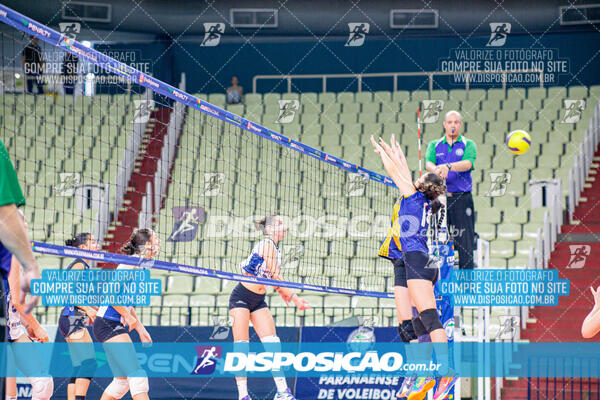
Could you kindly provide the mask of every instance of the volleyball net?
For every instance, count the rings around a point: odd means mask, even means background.
[[[391,179],[339,158],[340,142],[320,143],[326,135],[299,128],[297,110],[318,105],[301,103],[298,98],[265,93],[260,102],[224,109],[210,104],[204,96],[188,94],[183,87],[174,87],[0,5],[0,20],[13,28],[2,31],[2,139],[16,167],[27,201],[25,212],[37,252],[65,255],[64,240],[80,232],[90,232],[99,239],[103,254],[86,253],[93,260],[132,263],[128,258],[115,254],[136,227],[153,227],[163,243],[155,268],[240,280],[239,266],[262,236],[253,223],[268,215],[280,215],[287,227],[287,236],[281,241],[283,286],[390,298],[393,282],[390,265],[376,255],[381,241],[387,234],[396,193]],[[46,61],[43,75],[26,71],[25,49],[31,46],[31,37],[38,38],[41,55]],[[59,257],[44,256],[40,263],[43,268],[62,266]],[[66,78],[74,80],[73,94],[67,94]],[[36,94],[40,80],[46,94]],[[304,144],[316,142],[323,151]],[[74,65],[76,73],[67,73]]]

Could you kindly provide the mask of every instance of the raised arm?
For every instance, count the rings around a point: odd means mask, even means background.
[[[406,165],[399,168],[396,164],[388,155],[380,143],[376,142],[373,136],[371,136],[371,142],[374,148],[374,152],[380,156],[386,171],[390,177],[394,182],[403,196],[409,196],[415,193],[416,191],[412,182],[409,170]]]

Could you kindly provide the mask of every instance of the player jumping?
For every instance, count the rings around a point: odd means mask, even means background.
[[[428,213],[436,214],[441,206],[438,197],[446,191],[444,180],[435,173],[426,173],[413,183],[406,159],[400,146],[392,134],[390,146],[380,138],[378,143],[371,135],[371,140],[375,153],[379,155],[387,172],[400,191],[401,196],[398,215],[401,220],[399,236],[409,296],[418,311],[418,317],[412,320],[415,333],[418,337],[429,334],[432,342],[447,343],[447,337],[436,308],[436,302],[433,287],[438,278],[439,272],[438,268],[429,268],[429,251],[427,243]],[[408,396],[408,400],[422,400],[436,384],[434,377],[417,378],[411,393]],[[443,399],[453,386],[457,378],[456,376],[441,378],[433,400]]]

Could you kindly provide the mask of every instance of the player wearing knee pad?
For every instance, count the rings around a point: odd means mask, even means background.
[[[32,400],[47,400],[51,398],[54,390],[53,381],[51,377],[37,377],[28,379],[32,387]]]
[[[129,391],[129,384],[127,379],[123,378],[114,378],[111,382],[107,387],[104,392],[106,394],[112,398],[119,400]]]
[[[70,305],[66,305],[61,312],[58,323],[59,330],[69,345],[71,359],[74,367],[74,376],[67,387],[68,400],[85,400],[89,385],[96,369],[96,362],[94,358],[94,351],[91,337],[87,331],[87,326],[94,323],[98,307]],[[65,241],[66,246],[95,251],[99,249],[95,238],[89,233],[80,233]],[[90,269],[89,260],[76,258],[66,269]],[[87,360],[79,361],[83,358]]]
[[[261,342],[274,346],[279,343],[279,339],[275,334],[276,329],[274,325],[273,318],[265,301],[266,291],[265,285],[244,282],[237,285],[232,292],[229,301],[229,309],[234,321],[234,340],[237,345],[248,340],[248,334],[240,335],[241,329],[249,329],[249,323],[251,318],[256,331],[271,332],[274,334],[261,337]],[[273,215],[256,222],[257,229],[266,237],[255,245],[250,254],[240,265],[241,272],[246,275],[268,279],[283,280],[280,273],[281,265],[281,253],[278,246],[279,241],[285,237],[286,227],[280,216]],[[281,287],[274,288],[282,297],[287,305],[292,302],[301,310],[309,308],[309,304],[289,289]],[[279,374],[274,378],[277,389],[275,400],[295,400],[283,376]],[[247,390],[247,379],[243,377],[235,377],[240,400],[251,400]]]
[[[128,383],[130,392],[132,397],[139,394],[144,393],[149,393],[149,382],[147,376],[143,370],[139,370],[132,373],[132,376],[127,378]]]
[[[142,343],[152,343],[151,337],[137,316],[133,306],[102,306],[98,310],[93,329],[94,334],[97,340],[110,345],[114,343],[120,345],[115,347],[107,346],[107,351],[117,348],[119,352],[132,352],[124,356],[120,354],[112,354],[110,365],[112,372],[118,376],[122,373],[127,373],[127,378],[114,379],[110,386],[105,390],[105,395],[118,399],[114,394],[121,396],[126,386],[136,400],[147,400],[149,387],[147,377],[137,364],[134,348],[128,331],[135,329],[138,333]],[[153,229],[136,229],[131,235],[129,241],[121,248],[121,252],[128,255],[136,255],[142,258],[151,259],[160,252],[160,241]],[[116,269],[123,269],[140,268],[121,264]],[[131,363],[122,364],[121,359],[129,360],[133,359],[135,363],[133,369]],[[109,387],[112,394],[108,393]],[[132,369],[136,371],[130,373]]]

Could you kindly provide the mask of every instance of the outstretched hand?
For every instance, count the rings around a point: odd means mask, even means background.
[[[373,135],[371,135],[370,140],[374,148],[374,152],[379,155],[381,155],[384,150],[383,149],[375,140]]]

